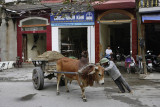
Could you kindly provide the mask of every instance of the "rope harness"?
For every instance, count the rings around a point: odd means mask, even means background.
[[[77,71],[79,72],[59,72],[56,70],[48,70],[48,71],[53,73],[57,73],[61,74],[59,73],[66,74],[78,75],[78,78],[80,82],[80,85],[83,85],[82,79],[82,75],[85,73],[81,72],[86,69],[86,68],[90,66],[94,66],[95,68],[95,64],[87,64],[85,65],[81,68]]]

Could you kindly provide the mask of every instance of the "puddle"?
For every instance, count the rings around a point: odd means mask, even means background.
[[[149,107],[149,106],[141,104],[143,103],[141,102],[137,99],[131,99],[127,97],[123,96],[113,96],[111,97],[115,100],[118,100],[125,103],[132,105],[134,105],[136,107]]]
[[[32,99],[36,94],[37,93],[33,94],[29,94],[20,98],[21,101],[27,101]]]

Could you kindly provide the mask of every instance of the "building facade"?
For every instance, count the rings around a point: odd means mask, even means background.
[[[46,50],[47,51],[51,50],[51,33],[50,18],[47,16],[42,17],[42,16],[40,17],[29,17],[21,19],[18,20],[17,27],[17,56],[21,57],[24,61],[31,60],[38,56],[39,55],[43,54]]]
[[[0,61],[12,61],[16,60],[17,53],[16,49],[17,51],[17,44],[16,39],[17,31],[17,27],[16,27],[17,25],[15,19],[13,19],[6,17],[7,15],[5,11],[5,10],[0,7],[1,8],[0,11],[1,11],[0,14],[1,23],[0,30]]]
[[[2,14],[2,22],[0,28],[1,36],[0,41],[0,57],[1,61],[15,61],[17,56],[18,57],[24,61],[26,61],[31,60],[46,51],[51,50],[51,34],[50,17],[49,15],[51,11],[46,7],[39,4],[34,5],[26,0],[27,1],[20,2],[16,2],[10,1],[6,2],[6,4],[1,6],[2,8],[1,12]]]
[[[153,53],[153,54],[158,55],[160,54],[160,35],[159,37],[160,29],[160,1],[158,0],[140,0],[139,5],[139,12],[141,16],[141,27],[142,37],[144,38],[145,42],[145,51],[149,50],[154,52]],[[140,50],[139,51],[140,53]]]
[[[117,47],[121,47],[123,49],[123,53],[126,55],[129,55],[132,51],[132,57],[133,55],[134,59],[137,54],[137,23],[135,13],[135,0],[124,0],[114,1],[110,0],[97,5],[93,6],[95,10],[96,15],[95,26],[95,40],[96,47],[95,45],[96,55],[96,62],[97,62],[102,58],[105,56],[105,51],[108,45],[110,45],[111,49],[112,49],[113,53],[116,53]]]
[[[85,10],[87,12],[81,12],[81,15],[75,14],[68,12],[69,16],[67,17],[61,17],[62,14],[55,16],[51,13],[56,13],[63,5],[61,0],[51,1],[53,0],[41,1],[48,4],[42,5],[18,5],[9,7],[8,9],[16,11],[14,18],[15,20],[9,19],[13,24],[9,25],[8,30],[12,33],[8,35],[14,34],[13,39],[6,40],[7,41],[2,43],[7,47],[10,47],[11,51],[7,48],[0,49],[2,55],[2,51],[7,52],[5,49],[8,49],[14,59],[18,56],[25,61],[31,60],[38,55],[42,54],[45,51],[51,50],[59,52],[68,57],[75,57],[80,58],[80,54],[83,50],[87,50],[89,54],[89,62],[92,63],[99,62],[99,60],[105,56],[105,50],[109,44],[115,53],[118,46],[122,48],[125,55],[129,55],[131,50],[134,57],[137,53],[137,23],[135,13],[135,0],[128,0],[114,1],[110,0],[102,3],[98,5],[93,5],[93,9],[89,11]],[[10,46],[4,44],[10,40],[15,43],[14,45],[10,44]],[[6,23],[4,18],[2,24]],[[7,33],[2,37],[7,37]],[[11,56],[5,53],[3,54],[7,56]],[[86,4],[83,8],[87,8]],[[4,28],[0,31],[3,32]],[[12,60],[9,57],[8,60]],[[0,41],[1,42],[5,40],[5,39]],[[4,61],[8,59],[3,59]]]
[[[90,11],[88,12],[84,12],[75,14],[70,17],[70,16],[72,13],[65,12],[58,16],[51,15],[50,17],[51,17],[52,35],[52,49],[53,51],[57,51],[63,54],[64,56],[69,57],[73,57],[80,58],[81,56],[81,52],[84,51],[88,51],[89,57],[89,62],[91,63],[95,63],[95,37],[94,30],[95,32],[94,25],[94,11]],[[62,18],[63,14],[67,15],[64,18],[63,16]]]

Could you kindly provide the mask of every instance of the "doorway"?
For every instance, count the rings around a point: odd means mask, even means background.
[[[22,54],[22,57],[24,61],[30,61],[35,58],[39,55],[44,53],[46,50],[46,33],[31,33],[29,34],[24,34],[22,35],[23,37],[22,50],[23,48],[22,52],[23,50]]]
[[[61,31],[60,36],[61,34],[60,39],[60,41],[61,45],[60,43],[61,47],[60,45],[61,49],[60,47],[61,52],[64,56],[69,57],[80,58],[81,56],[81,52],[85,50],[87,50],[87,28],[60,28],[60,33]]]
[[[160,35],[159,37],[160,31],[160,24],[146,24],[145,27],[145,40],[146,44],[145,42],[146,46],[146,50],[154,51],[153,52],[153,54],[158,55],[160,54]]]
[[[116,52],[118,48],[118,46],[122,54],[123,53],[125,55],[129,55],[130,53],[131,48],[130,47],[131,41],[130,37],[131,39],[130,27],[130,23],[120,23],[116,24],[101,24],[100,28],[101,27],[100,33],[101,31],[101,36],[100,41],[102,46],[101,53],[101,57],[104,57],[105,55],[105,51],[107,48],[107,46],[110,46],[112,50],[114,55],[113,57],[115,57]]]

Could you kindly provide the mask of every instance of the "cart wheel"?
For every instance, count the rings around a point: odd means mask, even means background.
[[[35,67],[35,69],[33,71],[32,76],[33,84],[35,89],[39,90],[43,89],[44,83],[44,75],[42,69],[39,67]]]

